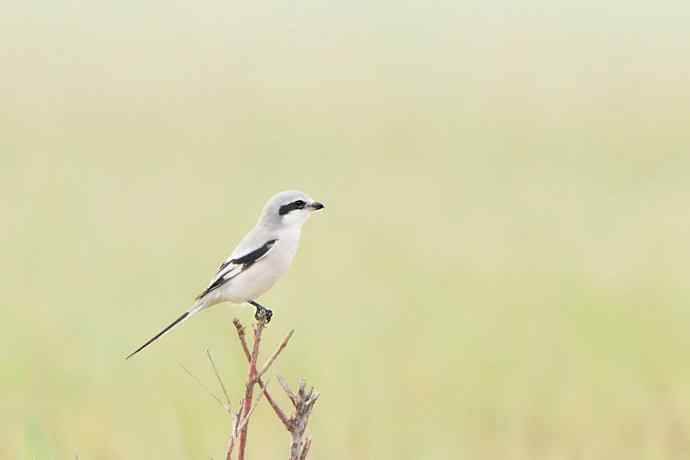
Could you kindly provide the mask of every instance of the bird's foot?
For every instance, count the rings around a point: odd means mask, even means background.
[[[256,308],[255,319],[258,321],[262,321],[266,323],[267,325],[271,320],[273,314],[272,310],[269,309],[262,306],[257,306]]]

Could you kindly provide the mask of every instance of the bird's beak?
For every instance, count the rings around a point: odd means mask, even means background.
[[[323,209],[325,207],[322,203],[318,202],[312,202],[309,206],[311,209],[315,211]]]

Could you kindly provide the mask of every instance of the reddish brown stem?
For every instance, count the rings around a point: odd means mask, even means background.
[[[243,402],[243,408],[241,412],[241,419],[248,418],[252,405],[254,385],[257,383],[257,373],[256,364],[258,357],[260,346],[262,333],[265,326],[265,321],[257,321],[254,327],[254,336],[253,347],[249,362],[249,369],[245,392],[245,396]],[[248,434],[248,424],[245,424],[240,433],[238,455],[238,460],[244,460]]]
[[[289,431],[290,427],[288,418],[266,389],[263,380],[259,377],[256,381],[265,393],[265,397],[279,419]],[[246,358],[248,362],[251,362],[251,354],[246,340],[246,336],[244,326],[237,319],[233,319],[233,323],[237,330],[238,336],[240,341]],[[286,343],[289,338],[292,334],[292,331],[286,339],[282,343]]]
[[[312,388],[308,390],[304,381],[300,381],[298,392],[292,392],[287,383],[278,377],[280,383],[295,408],[295,414],[288,418],[271,397],[262,378],[280,354],[286,347],[293,334],[293,330],[285,337],[277,349],[268,359],[259,372],[257,368],[257,363],[265,321],[259,320],[254,327],[254,338],[251,351],[248,345],[244,328],[238,320],[234,320],[240,342],[249,366],[245,390],[245,396],[235,417],[232,434],[226,453],[226,460],[232,460],[232,452],[238,438],[239,440],[237,460],[245,460],[245,455],[247,443],[247,429],[249,420],[261,397],[265,396],[276,414],[291,436],[292,440],[290,447],[290,460],[306,460],[312,443],[311,439],[306,436],[306,429],[310,415],[318,398],[318,393]],[[257,383],[263,390],[256,402],[252,404],[254,388]]]

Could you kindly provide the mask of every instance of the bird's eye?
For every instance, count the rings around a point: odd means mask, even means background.
[[[298,200],[293,203],[299,208],[303,208],[306,204],[303,200]]]

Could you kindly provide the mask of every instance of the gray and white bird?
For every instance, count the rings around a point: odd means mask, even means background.
[[[128,359],[202,310],[221,302],[242,303],[246,302],[256,307],[256,319],[263,318],[269,322],[273,312],[257,302],[257,298],[269,290],[289,268],[298,249],[302,226],[313,212],[324,208],[323,204],[312,199],[301,191],[284,191],[273,196],[266,204],[256,225],[240,242],[232,252],[221,264],[212,280],[203,292],[197,296],[195,303],[177,319],[129,355]]]

